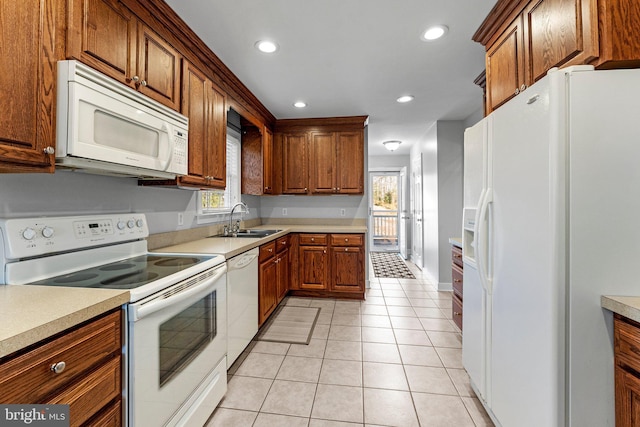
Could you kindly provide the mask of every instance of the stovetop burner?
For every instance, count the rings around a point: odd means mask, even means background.
[[[133,289],[178,272],[211,258],[206,256],[178,256],[174,255],[160,256],[156,254],[135,257],[112,263],[83,270],[30,283],[30,285],[43,285],[119,289]]]

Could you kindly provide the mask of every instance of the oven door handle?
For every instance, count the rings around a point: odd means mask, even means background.
[[[165,308],[182,302],[189,299],[196,301],[210,293],[216,285],[215,284],[227,271],[226,265],[217,268],[214,275],[208,278],[202,282],[187,289],[171,295],[171,289],[165,291],[149,302],[138,305],[132,303],[131,320],[136,321],[148,316]],[[164,293],[172,296],[161,298]]]

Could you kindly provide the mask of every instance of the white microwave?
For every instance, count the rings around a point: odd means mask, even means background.
[[[145,178],[174,178],[188,173],[188,118],[181,114],[161,104],[75,60],[58,61],[57,94],[57,130],[56,167],[71,168],[94,173],[130,176]]]

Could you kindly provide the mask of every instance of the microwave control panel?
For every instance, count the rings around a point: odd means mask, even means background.
[[[173,129],[173,136],[174,150],[172,162],[177,165],[186,165],[188,157],[188,135],[187,131]]]

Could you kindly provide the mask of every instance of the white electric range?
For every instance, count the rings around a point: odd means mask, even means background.
[[[144,214],[107,214],[103,215],[0,219],[0,283],[10,285],[38,285],[92,288],[129,289],[131,302],[125,307],[127,319],[123,368],[125,389],[123,396],[126,403],[124,418],[130,427],[149,426],[203,426],[226,391],[227,314],[226,309],[226,262],[222,255],[147,252],[148,228]]]

